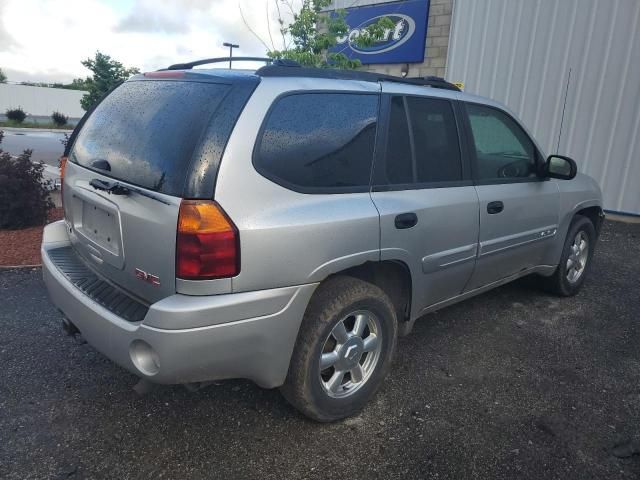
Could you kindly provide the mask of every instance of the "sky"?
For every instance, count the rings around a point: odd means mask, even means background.
[[[282,41],[278,28],[275,0],[0,0],[0,67],[7,76],[9,81],[68,82],[75,78],[88,76],[90,72],[79,63],[99,50],[129,67],[137,67],[144,72],[191,60],[228,55],[228,49],[222,46],[223,41],[241,45],[233,55],[262,56],[267,52],[263,42],[271,46],[269,27],[275,48],[282,48]],[[241,11],[250,27],[261,37],[259,41],[242,20]],[[290,0],[297,4],[300,0]]]

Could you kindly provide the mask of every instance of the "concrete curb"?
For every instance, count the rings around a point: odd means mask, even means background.
[[[632,215],[621,214],[611,213],[605,212],[606,216],[605,218],[611,221],[624,223],[631,224],[636,224],[640,223],[640,216]]]
[[[57,129],[35,128],[29,128],[7,127],[1,127],[0,125],[0,130],[7,132],[17,132],[21,133],[32,132],[37,132],[60,133],[68,133],[70,134],[73,130],[73,128],[69,129]]]
[[[35,268],[39,268],[43,265],[41,264],[36,264],[32,265],[26,265],[6,266],[0,265],[0,271],[10,270],[31,269]]]

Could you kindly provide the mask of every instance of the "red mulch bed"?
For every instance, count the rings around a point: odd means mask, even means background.
[[[37,226],[18,230],[0,230],[0,267],[14,266],[41,265],[40,248],[42,238],[43,226]],[[55,208],[49,211],[49,222],[57,221],[63,218],[63,212],[62,208]]]

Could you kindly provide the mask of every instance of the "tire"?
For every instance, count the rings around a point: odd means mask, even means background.
[[[592,259],[597,238],[595,228],[592,222],[587,218],[578,214],[573,220],[568,231],[565,241],[559,265],[554,273],[551,277],[542,278],[542,286],[549,292],[561,296],[573,296],[579,292],[590,269]],[[579,235],[583,235],[580,238],[586,241],[586,255],[576,257],[576,242],[578,241]],[[576,258],[581,260],[579,264],[583,265],[577,277],[571,274],[571,271],[578,272],[572,268],[576,263]],[[575,277],[573,281],[569,277]]]
[[[282,395],[297,409],[309,418],[322,422],[335,421],[358,413],[378,390],[390,367],[395,350],[398,330],[395,310],[387,295],[377,286],[345,275],[328,279],[320,285],[311,300],[303,319],[293,353],[285,383],[281,388]],[[321,370],[321,357],[327,367]],[[354,335],[363,324],[361,335]],[[339,324],[345,326],[343,331]],[[342,371],[346,372],[340,377]]]

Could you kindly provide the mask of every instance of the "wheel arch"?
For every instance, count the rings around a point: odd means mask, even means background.
[[[588,218],[594,226],[597,235],[599,235],[603,222],[605,216],[602,208],[597,205],[586,207],[575,212],[573,218],[578,215],[584,216]]]
[[[324,280],[337,276],[349,276],[375,285],[385,292],[389,297],[394,307],[398,321],[399,333],[404,334],[408,333],[404,327],[408,326],[411,315],[412,289],[413,283],[409,267],[404,262],[397,260],[385,260],[381,261],[368,261],[359,265],[350,267],[334,273]]]
[[[578,214],[590,219],[594,225],[597,234],[599,234],[604,216],[601,203],[598,199],[593,199],[581,202],[575,205],[566,212],[560,219],[556,235],[556,239],[554,245],[545,257],[544,264],[549,265],[558,265],[562,254],[567,234],[571,224]]]

